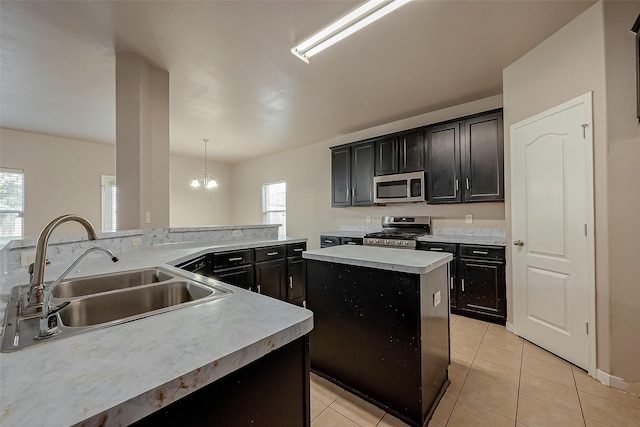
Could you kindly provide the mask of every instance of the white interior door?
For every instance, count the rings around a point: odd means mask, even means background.
[[[594,275],[593,222],[593,170],[591,92],[538,115],[511,126],[511,178],[512,236],[515,244],[512,251],[513,271],[513,332],[594,374],[595,368]]]

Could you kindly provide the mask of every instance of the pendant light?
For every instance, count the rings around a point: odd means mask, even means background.
[[[197,176],[193,179],[191,183],[191,187],[196,188],[203,187],[206,189],[212,189],[217,187],[218,185],[216,181],[212,176],[208,174],[207,167],[207,144],[210,139],[203,139],[205,148],[204,149],[204,174],[201,176]]]

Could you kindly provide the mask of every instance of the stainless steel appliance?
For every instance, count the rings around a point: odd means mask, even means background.
[[[364,246],[373,246],[392,247],[410,249],[415,249],[417,244],[417,238],[424,235],[430,234],[431,220],[430,216],[418,216],[414,217],[402,216],[386,216],[382,218],[382,224],[383,230],[379,232],[368,233],[364,237]]]
[[[424,172],[409,173],[380,176],[374,177],[374,203],[379,204],[395,203],[418,202],[425,202],[425,176]]]

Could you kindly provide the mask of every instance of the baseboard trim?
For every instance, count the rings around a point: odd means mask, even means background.
[[[599,369],[597,371],[597,378],[601,383],[610,387],[616,389],[639,396],[640,396],[640,383],[630,383],[621,378],[607,373]]]

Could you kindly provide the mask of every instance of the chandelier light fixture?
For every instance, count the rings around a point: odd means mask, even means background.
[[[397,9],[411,0],[369,0],[348,14],[321,30],[291,49],[291,52],[296,56],[307,63],[309,63],[309,58],[368,25]]]
[[[196,188],[202,187],[206,189],[212,189],[217,187],[218,185],[215,179],[208,173],[207,168],[207,144],[210,139],[203,138],[205,148],[204,149],[204,173],[195,177],[191,183],[191,187]]]

